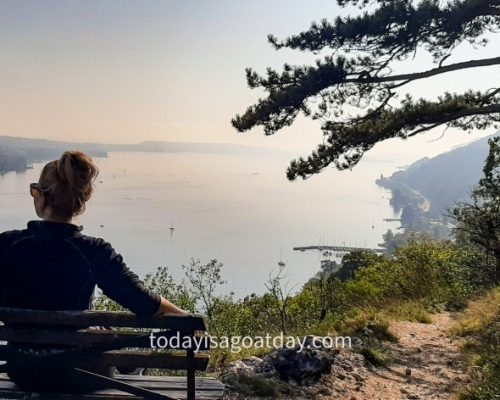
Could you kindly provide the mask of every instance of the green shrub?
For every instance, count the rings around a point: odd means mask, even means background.
[[[463,389],[461,396],[462,400],[487,400],[496,398],[500,392],[500,286],[471,303],[460,320],[456,324],[450,331],[454,334],[466,337],[467,341],[463,348],[464,353],[471,364],[470,373],[472,383]]]
[[[240,374],[238,377],[238,391],[243,394],[251,396],[277,398],[282,396],[291,392],[290,387],[286,384],[276,379],[269,379],[256,375],[252,375]]]
[[[389,353],[385,350],[379,347],[363,347],[360,352],[364,357],[367,363],[377,367],[382,366],[386,366],[391,360]]]

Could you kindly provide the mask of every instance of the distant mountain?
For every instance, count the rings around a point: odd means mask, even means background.
[[[26,164],[38,161],[56,159],[65,151],[77,149],[84,151],[93,157],[106,157],[108,152],[119,151],[130,151],[184,153],[199,153],[228,154],[254,156],[289,156],[289,154],[283,151],[266,148],[224,143],[197,143],[175,142],[147,141],[136,144],[111,144],[81,143],[12,137],[8,136],[0,136],[0,173],[11,171],[20,171],[26,169]]]
[[[6,152],[0,150],[0,173],[8,171],[15,171],[20,172],[25,170],[27,166],[26,158],[13,152]]]
[[[27,162],[31,162],[59,158],[64,151],[74,149],[79,149],[86,152],[95,157],[106,157],[107,153],[105,149],[102,149],[100,145],[87,143],[77,143],[37,139],[21,138],[6,136],[0,136],[0,150],[4,153],[14,153],[25,158]]]
[[[156,152],[183,153],[201,153],[224,154],[255,156],[290,156],[287,152],[279,150],[261,147],[250,146],[224,143],[200,143],[178,142],[154,141],[145,141],[137,144],[99,145],[110,151],[133,151]]]
[[[449,208],[457,202],[466,200],[469,196],[471,190],[478,182],[482,175],[482,169],[489,150],[488,141],[491,136],[473,142],[469,144],[439,155],[433,158],[424,158],[414,163],[404,170],[396,172],[390,177],[377,180],[378,184],[392,190],[393,194],[393,200],[391,204],[396,208],[402,208],[412,202],[417,203],[423,208],[423,204],[427,202],[427,210],[421,210],[427,212],[429,217],[438,218]],[[399,198],[394,199],[394,195]]]

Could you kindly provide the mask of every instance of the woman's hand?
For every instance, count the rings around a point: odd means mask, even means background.
[[[183,316],[187,316],[191,314],[190,313],[178,307],[163,297],[161,297],[161,301],[158,309],[154,316],[162,316],[166,314]]]

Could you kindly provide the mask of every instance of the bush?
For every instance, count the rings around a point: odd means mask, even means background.
[[[401,301],[388,305],[382,313],[387,316],[387,318],[399,320],[406,320],[412,322],[427,323],[431,323],[432,319],[429,313],[429,305],[421,300],[412,300],[408,301]]]
[[[494,399],[500,392],[500,286],[489,292],[484,296],[471,303],[463,316],[452,329],[453,334],[468,337],[463,350],[471,365],[470,372],[472,383],[466,387],[461,395],[462,400],[485,400]]]
[[[480,266],[484,261],[484,257],[476,251],[462,248],[448,241],[436,241],[425,238],[412,238],[407,245],[397,249],[395,259],[380,259],[373,264],[356,272],[354,279],[348,281],[345,287],[345,300],[347,304],[361,307],[366,306],[387,307],[388,303],[397,303],[403,301],[413,302],[423,300],[430,310],[437,304],[443,304],[449,308],[460,308],[465,306],[467,300],[485,285]],[[423,316],[422,309],[418,312]]]
[[[364,347],[360,352],[365,358],[366,362],[376,367],[382,366],[386,366],[391,360],[389,353],[385,350],[379,347]]]

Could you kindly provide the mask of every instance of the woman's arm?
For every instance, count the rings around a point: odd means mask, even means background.
[[[190,313],[178,307],[163,297],[161,297],[160,305],[159,306],[157,312],[153,315],[156,316],[162,316],[166,314],[186,315],[190,315]]]
[[[99,238],[94,247],[94,255],[91,262],[91,268],[97,284],[107,296],[138,315],[145,316],[160,316],[166,314],[172,314],[187,315],[188,313],[176,306],[166,299],[146,288],[143,283],[136,274],[129,270],[120,254],[117,253],[110,244]]]

